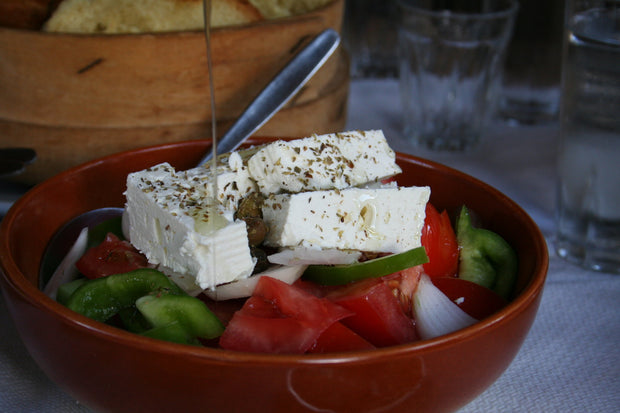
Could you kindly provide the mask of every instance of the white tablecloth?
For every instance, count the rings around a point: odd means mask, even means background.
[[[620,276],[584,271],[557,258],[553,249],[554,161],[557,136],[557,125],[529,127],[512,127],[498,123],[491,126],[480,149],[470,154],[436,154],[412,150],[400,133],[400,109],[397,82],[390,80],[365,80],[352,82],[347,129],[383,129],[394,149],[426,157],[468,173],[496,187],[521,205],[535,220],[548,240],[550,255],[550,270],[538,316],[521,350],[508,370],[483,394],[464,408],[462,412],[581,412],[616,413],[620,410]],[[0,299],[0,412],[84,412],[88,410],[63,392],[42,373],[30,357],[20,341],[2,298]]]

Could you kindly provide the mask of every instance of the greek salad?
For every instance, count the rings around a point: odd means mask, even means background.
[[[503,308],[512,297],[517,271],[517,253],[500,235],[474,225],[475,212],[463,205],[454,218],[429,202],[431,187],[398,187],[399,167],[382,131],[355,131],[273,143],[218,156],[217,163],[179,172],[166,163],[128,175],[124,215],[83,232],[50,281],[45,292],[65,306],[88,317],[144,336],[173,342],[247,352],[299,354],[365,350],[429,339],[469,326]]]

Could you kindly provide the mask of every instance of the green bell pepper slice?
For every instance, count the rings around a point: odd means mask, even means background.
[[[156,270],[146,268],[124,273],[111,275],[87,281],[76,289],[66,302],[67,307],[92,319],[102,322],[106,321],[123,309],[133,307],[137,299],[158,290],[168,290],[175,294],[186,294],[162,273]]]
[[[212,339],[222,334],[224,326],[200,299],[188,295],[162,273],[153,269],[139,269],[130,272],[112,275],[92,280],[82,279],[74,281],[63,286],[63,292],[60,296],[67,307],[94,320],[105,322],[118,315],[124,327],[129,331],[151,337],[173,342],[200,345],[199,338]]]
[[[66,306],[69,299],[73,294],[76,290],[84,284],[88,282],[87,278],[81,277],[61,285],[58,289],[56,297],[56,301]]]
[[[456,227],[457,241],[460,247],[459,266],[459,277],[491,289],[507,300],[511,297],[517,277],[518,263],[517,255],[513,248],[498,234],[489,230],[473,227],[468,209],[463,205],[457,220]]]
[[[428,258],[423,247],[419,247],[401,253],[393,254],[370,260],[346,265],[310,265],[303,274],[303,278],[323,285],[341,285],[373,277],[381,277],[387,275],[428,262]]]
[[[139,298],[136,302],[136,307],[154,328],[142,334],[152,337],[167,337],[167,340],[188,344],[196,344],[196,338],[212,339],[220,336],[224,330],[224,326],[200,299],[187,295],[183,296],[167,294],[152,294]]]
[[[118,313],[118,317],[121,323],[120,327],[125,329],[130,332],[138,334],[142,334],[152,328],[151,323],[147,321],[141,312],[134,306],[120,310]]]

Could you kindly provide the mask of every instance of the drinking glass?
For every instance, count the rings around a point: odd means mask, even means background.
[[[351,76],[355,78],[396,78],[397,68],[397,31],[395,26],[396,6],[395,0],[347,0],[343,25],[343,42],[346,46],[350,54]]]
[[[563,66],[561,117],[561,140],[558,159],[558,203],[556,221],[556,249],[559,256],[588,268],[607,272],[620,273],[620,1],[570,0],[567,4]]]
[[[557,122],[559,115],[563,28],[565,5],[565,0],[519,0],[519,10],[516,18],[514,34],[507,48],[503,77],[503,84],[499,105],[499,116],[511,124],[524,125]]]
[[[501,81],[501,71],[507,44],[510,38],[518,5],[515,0],[479,1],[445,1],[399,0],[400,11],[399,30],[399,71],[403,110],[404,134],[414,145],[439,150],[461,151],[474,148],[496,107],[498,92]]]

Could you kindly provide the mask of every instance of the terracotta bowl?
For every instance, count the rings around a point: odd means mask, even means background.
[[[144,338],[88,319],[67,309],[44,295],[37,287],[40,260],[47,243],[58,228],[71,217],[93,208],[123,205],[126,174],[166,161],[181,169],[192,168],[210,144],[205,141],[191,141],[135,150],[114,155],[73,168],[40,184],[16,202],[4,219],[0,228],[1,285],[8,307],[23,341],[34,359],[49,377],[77,400],[97,411],[131,412],[148,411],[166,412],[197,411],[232,412],[266,411],[270,412],[333,411],[366,412],[454,411],[480,394],[502,374],[516,355],[534,320],[540,301],[548,265],[548,256],[544,239],[536,225],[522,209],[501,193],[476,179],[444,166],[404,154],[397,154],[403,173],[397,180],[402,185],[431,185],[433,204],[450,210],[465,203],[480,214],[484,226],[501,234],[517,250],[519,257],[518,295],[506,308],[468,328],[431,340],[370,351],[323,355],[281,355],[247,354],[210,348],[197,348]]]

